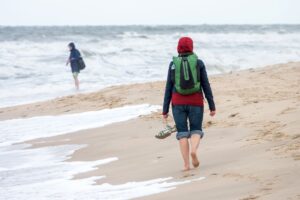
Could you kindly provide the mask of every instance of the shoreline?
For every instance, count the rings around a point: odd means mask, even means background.
[[[106,87],[97,91],[70,95],[47,100],[19,105],[4,107],[0,107],[0,121],[18,118],[27,118],[37,116],[54,115],[79,113],[81,112],[98,110],[108,108],[114,108],[126,105],[133,105],[132,100],[128,101],[122,97],[125,95],[135,97],[136,104],[139,104],[155,101],[155,104],[161,105],[163,100],[165,81],[159,81],[151,82],[111,86]],[[272,65],[268,65],[264,67],[251,68],[237,71],[233,71],[221,74],[216,74],[209,76],[211,82],[217,82],[218,79],[222,79],[237,74],[237,75],[252,72],[264,70],[274,67],[278,67],[291,64],[292,65],[300,62],[291,62],[287,63],[283,63]],[[149,90],[156,88],[155,95],[161,95],[161,100],[159,101],[146,95]],[[146,93],[141,95],[135,93],[136,91],[140,92],[141,91]],[[78,102],[80,102],[82,108],[77,107]]]
[[[186,173],[181,172],[182,162],[177,142],[174,135],[163,140],[158,140],[153,137],[163,126],[160,112],[123,122],[119,122],[102,127],[88,129],[57,136],[32,140],[24,143],[34,145],[30,148],[35,148],[74,144],[87,146],[74,152],[68,161],[91,161],[117,156],[119,160],[106,165],[100,166],[95,170],[75,175],[74,180],[105,175],[106,177],[95,182],[99,185],[106,183],[115,184],[149,180],[158,178],[173,177],[175,181],[182,181],[206,177],[204,181],[197,181],[178,186],[173,190],[148,196],[140,199],[182,199],[188,195],[190,199],[239,199],[243,200],[254,199],[298,199],[300,195],[298,189],[300,173],[300,83],[300,61],[291,63],[274,65],[261,68],[256,68],[210,77],[210,81],[216,101],[217,113],[216,117],[210,118],[207,112],[207,105],[205,105],[205,115],[203,125],[205,134],[199,149],[201,164],[199,169],[194,169]],[[34,116],[57,115],[83,112],[143,103],[148,103],[154,105],[162,105],[164,86],[164,81],[144,84],[137,84],[107,88],[98,92],[70,96],[48,101],[14,107],[0,110],[0,120],[19,118],[29,118]]]

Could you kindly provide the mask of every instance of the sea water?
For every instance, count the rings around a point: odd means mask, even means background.
[[[165,80],[169,63],[173,56],[177,54],[176,49],[178,39],[182,36],[189,36],[193,38],[195,52],[203,60],[210,75],[232,71],[300,60],[300,25],[201,25],[197,26],[123,26],[39,27],[0,27],[0,107],[15,105],[50,99],[75,93],[70,67],[65,66],[69,53],[66,45],[71,41],[76,43],[88,67],[80,74],[81,92],[95,91],[108,86],[160,80]]]
[[[157,105],[142,104],[140,105],[127,106],[111,109],[106,109],[102,110],[71,114],[67,114],[55,116],[39,116],[30,118],[12,119],[8,120],[0,121],[0,147],[3,146],[9,145],[31,139],[48,137],[65,134],[70,132],[74,132],[82,130],[105,126],[106,125],[118,122],[120,122],[136,118],[142,115],[147,115],[160,109],[162,107]]]
[[[108,165],[112,162],[118,162],[118,158],[114,157],[93,161],[79,161],[65,162],[74,151],[84,147],[84,145],[66,145],[40,148],[36,149],[24,149],[24,145],[19,145],[12,147],[0,150],[0,199],[11,200],[31,199],[32,200],[80,200],[84,199],[93,200],[117,200],[130,199],[168,191],[176,188],[176,186],[202,180],[206,177],[202,177],[180,181],[174,181],[172,177],[168,177],[149,180],[136,182],[129,182],[117,185],[113,185],[105,181],[106,175],[95,176],[82,179],[73,179],[76,174],[87,172],[93,170],[102,165]],[[94,182],[101,179],[104,183],[97,186]]]
[[[26,140],[63,134],[91,128],[98,127],[135,118],[141,115],[146,115],[156,111],[162,107],[158,106],[143,104],[142,105],[126,106],[118,108],[89,112],[54,116],[40,116],[22,119],[15,119],[0,121],[0,199],[11,200],[27,199],[40,200],[44,199],[55,200],[87,199],[91,200],[108,199],[112,200],[129,199],[167,191],[175,189],[177,185],[185,184],[195,181],[202,181],[204,177],[188,180],[179,181],[174,181],[172,177],[166,177],[138,182],[130,182],[117,185],[113,185],[105,181],[105,174],[87,178],[74,180],[73,177],[77,174],[91,171],[104,164],[108,165],[112,162],[118,162],[118,157],[109,157],[105,159],[92,161],[67,161],[75,151],[86,147],[86,145],[64,145],[36,148],[31,149],[29,144],[12,144],[16,142],[22,142]],[[104,184],[95,185],[95,180],[103,179]]]

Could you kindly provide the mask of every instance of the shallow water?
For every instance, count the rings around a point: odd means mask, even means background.
[[[86,129],[98,127],[135,118],[139,116],[149,114],[161,108],[160,106],[143,105],[126,106],[118,108],[89,112],[54,116],[39,116],[31,118],[0,121],[0,199],[12,200],[27,199],[39,200],[46,199],[68,200],[83,199],[108,199],[112,200],[129,199],[154,194],[171,190],[176,188],[176,186],[189,183],[193,181],[202,181],[204,177],[189,180],[179,181],[174,181],[172,177],[167,177],[139,182],[132,182],[116,185],[106,183],[99,185],[95,185],[95,181],[101,179],[105,182],[105,173],[99,176],[82,179],[71,179],[77,174],[87,172],[112,162],[118,162],[118,158],[114,157],[93,161],[71,161],[66,162],[75,151],[86,147],[86,145],[65,145],[36,148],[31,149],[29,144],[24,144],[12,145],[12,143],[25,141],[25,140],[64,134]]]
[[[95,185],[95,181],[101,179],[105,180],[105,175],[76,180],[72,179],[74,175],[92,170],[112,162],[117,162],[118,158],[114,157],[96,161],[72,162],[64,162],[74,151],[84,147],[84,145],[67,145],[51,147],[46,147],[35,149],[24,149],[25,145],[19,145],[12,147],[0,148],[0,195],[1,199],[12,200],[28,199],[37,200],[47,199],[56,200],[67,200],[76,199],[80,200],[85,199],[93,200],[106,199],[114,200],[129,199],[154,194],[171,190],[176,188],[176,186],[189,183],[193,181],[202,181],[204,177],[190,180],[186,180],[178,182],[172,180],[172,177],[162,178],[138,182],[130,182],[118,185],[113,185],[106,183],[99,185]]]
[[[158,110],[162,106],[157,106],[145,104],[139,105],[127,106],[111,109],[107,109],[96,111],[85,112],[81,113],[69,114],[54,116],[41,116],[29,118],[19,119],[15,119],[0,121],[0,147],[2,146],[20,142],[37,138],[49,137],[63,134],[71,132],[75,132],[81,130],[94,128],[99,127],[118,122],[120,122],[135,118],[142,115],[147,115]]]

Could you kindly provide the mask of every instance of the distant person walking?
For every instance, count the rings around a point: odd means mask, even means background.
[[[72,42],[68,44],[68,47],[70,51],[70,55],[67,61],[66,65],[68,65],[70,63],[73,76],[76,89],[79,90],[79,83],[78,76],[80,72],[80,70],[84,69],[85,65],[83,68],[82,64],[82,62],[84,66],[83,60],[82,60],[80,52],[75,48],[75,44]]]
[[[171,100],[172,102],[172,111],[177,130],[176,138],[179,140],[180,148],[184,163],[184,171],[190,170],[190,160],[189,156],[191,156],[193,166],[196,168],[200,165],[197,154],[197,151],[200,141],[204,134],[202,130],[202,125],[204,108],[204,104],[202,91],[203,91],[208,102],[210,111],[210,116],[214,116],[216,112],[213,96],[204,63],[197,56],[193,51],[193,40],[188,37],[184,37],[179,40],[177,49],[179,56],[173,57],[173,61],[170,63],[168,73],[165,91],[163,107],[163,118],[168,119],[169,107]]]

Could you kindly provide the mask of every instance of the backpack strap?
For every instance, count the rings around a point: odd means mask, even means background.
[[[201,81],[200,78],[201,77],[200,74],[201,68],[200,70],[201,67],[198,59],[197,62],[197,67],[196,65],[197,69],[197,78],[199,82]]]
[[[171,75],[171,80],[174,85],[175,83],[175,67],[176,69],[175,65],[175,61],[176,57],[173,57],[173,59],[170,66],[170,70],[169,68]]]

